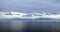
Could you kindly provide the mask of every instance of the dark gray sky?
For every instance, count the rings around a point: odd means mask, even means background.
[[[0,0],[0,12],[2,10],[6,10],[4,11],[9,10],[14,10],[15,11],[16,10],[24,12],[32,12],[30,11],[37,12],[60,12],[60,0]]]

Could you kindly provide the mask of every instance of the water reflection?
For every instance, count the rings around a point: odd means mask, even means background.
[[[19,21],[0,21],[0,31],[5,31],[3,32],[8,31],[17,31],[21,32],[22,31],[23,32],[28,30],[29,29],[30,31],[31,22],[27,22]]]
[[[56,31],[59,32],[60,31],[60,22],[59,21],[58,22],[57,21],[56,22],[53,22],[51,21],[51,22],[45,22],[43,20],[41,21],[41,20],[40,21],[36,21],[34,22],[34,20],[26,21],[25,20],[20,20],[19,22],[18,20],[14,20],[14,21],[5,21],[3,20],[3,21],[0,21],[0,32],[5,32],[6,31],[6,32],[56,32]],[[46,21],[46,20],[45,20]],[[55,21],[55,20],[54,21]],[[42,22],[43,21],[43,22]]]

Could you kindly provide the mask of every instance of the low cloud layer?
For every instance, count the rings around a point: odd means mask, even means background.
[[[53,13],[55,14],[51,13],[43,13],[45,12],[41,13],[34,12],[32,13],[27,13],[15,12],[0,12],[0,18],[15,18],[28,19],[32,19],[43,18],[56,19],[60,19],[60,13]]]

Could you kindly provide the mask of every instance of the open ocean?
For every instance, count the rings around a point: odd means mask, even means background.
[[[60,32],[60,20],[33,20],[35,19],[31,20],[33,19],[27,20],[29,19],[23,20],[25,19],[21,20],[23,19],[20,20],[16,19],[11,20],[13,19],[0,19],[0,32],[6,32],[4,31],[9,32]]]

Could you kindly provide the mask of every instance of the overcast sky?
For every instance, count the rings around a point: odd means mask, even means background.
[[[24,12],[32,12],[30,11],[37,12],[60,12],[60,0],[0,0],[0,11],[3,10],[16,10]]]

